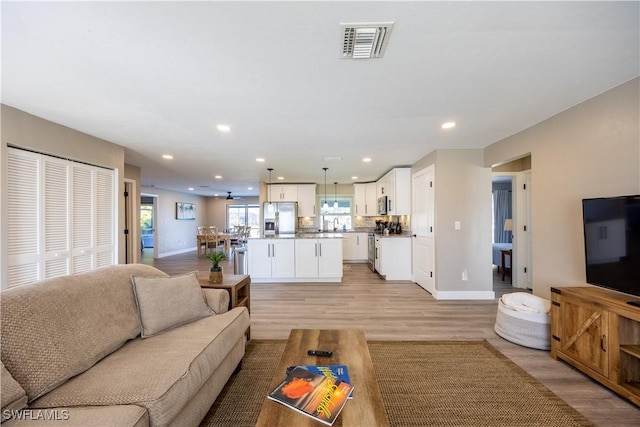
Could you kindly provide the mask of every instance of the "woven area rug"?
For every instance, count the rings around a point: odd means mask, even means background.
[[[375,341],[368,344],[390,424],[397,427],[414,426],[559,426],[594,426],[588,420],[485,341],[468,342],[446,341]],[[201,427],[226,426],[254,426],[268,390],[269,384],[286,342],[252,340],[248,345],[241,372],[232,377],[201,424]]]

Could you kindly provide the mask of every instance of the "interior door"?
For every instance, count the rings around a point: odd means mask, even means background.
[[[434,168],[433,165],[413,175],[412,180],[412,215],[411,217],[413,234],[412,243],[413,263],[412,280],[429,292],[433,294],[435,290],[435,272],[434,266],[435,262],[434,239]]]

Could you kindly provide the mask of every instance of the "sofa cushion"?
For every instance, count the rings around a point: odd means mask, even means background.
[[[142,328],[142,338],[146,338],[157,334],[161,332],[193,321],[214,314],[213,310],[207,305],[195,272],[166,278],[132,276],[134,291]]]
[[[7,410],[9,414],[13,411],[17,411],[27,406],[27,396],[25,391],[17,382],[6,369],[3,363],[0,362],[1,371],[0,376],[0,382],[1,390],[0,394],[1,402],[1,408],[2,412],[1,419],[4,420],[7,418]]]
[[[170,423],[207,380],[232,348],[242,339],[250,321],[248,311],[242,306],[223,314],[207,317],[146,339],[135,339],[98,363],[91,369],[71,379],[54,390],[32,403],[33,407],[77,406],[86,405],[117,405],[134,404],[148,408],[151,425],[166,425]]]
[[[26,409],[20,418],[16,417],[2,425],[2,427],[58,427],[131,427],[149,427],[149,418],[145,408],[133,405],[120,405],[116,406],[71,407],[63,407],[43,409]]]
[[[220,314],[228,311],[229,307],[230,300],[230,296],[228,291],[224,289],[203,288],[202,290],[205,300],[207,304],[216,314]]]
[[[114,265],[75,275],[58,277],[5,290],[0,293],[1,345],[1,359],[16,380],[25,390],[30,401],[44,394],[73,376],[86,370],[131,339],[139,335],[141,330],[130,279],[131,275],[167,277],[165,273],[150,266],[139,264]]]

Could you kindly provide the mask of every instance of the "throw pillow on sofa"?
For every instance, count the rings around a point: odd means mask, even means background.
[[[142,338],[150,337],[164,331],[215,314],[206,303],[195,272],[183,275],[165,278],[148,278],[136,276],[131,276],[137,306],[142,328]]]
[[[13,416],[14,411],[18,411],[27,406],[27,396],[25,391],[6,369],[4,363],[0,362],[0,367],[1,371],[0,376],[0,382],[2,386],[2,392],[0,393],[2,410],[1,417],[3,422],[5,421]]]

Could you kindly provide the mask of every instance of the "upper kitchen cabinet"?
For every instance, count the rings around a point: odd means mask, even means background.
[[[298,185],[298,194],[297,198],[298,204],[298,217],[316,217],[316,186],[317,185],[313,184],[303,185]]]
[[[273,184],[268,186],[268,196],[270,201],[277,202],[298,202],[298,217],[316,217],[316,184]]]
[[[282,184],[270,184],[270,200],[276,202],[284,201],[291,202],[298,202],[298,185]]]
[[[354,193],[355,205],[354,214],[357,216],[377,216],[377,192],[376,183],[357,184],[354,184]]]
[[[411,215],[411,185],[410,168],[394,168],[380,179],[376,182],[377,198],[387,196],[387,215]]]

